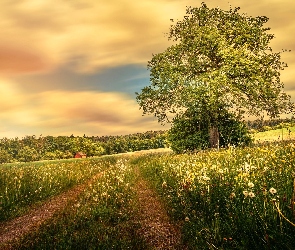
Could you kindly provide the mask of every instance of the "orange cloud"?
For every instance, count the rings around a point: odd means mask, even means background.
[[[17,72],[21,73],[32,72],[38,72],[43,70],[48,67],[48,66],[41,56],[37,54],[34,54],[33,51],[26,50],[25,48],[23,49],[19,47],[12,47],[8,45],[4,45],[0,44],[0,73],[12,73]]]

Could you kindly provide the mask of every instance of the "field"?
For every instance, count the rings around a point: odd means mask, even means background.
[[[294,141],[278,141],[271,143],[258,144],[247,148],[230,148],[217,151],[209,150],[190,155],[175,155],[170,152],[149,152],[75,160],[49,161],[19,164],[1,164],[0,172],[0,249],[295,249],[295,210],[294,206],[295,196],[295,148]]]
[[[270,141],[268,142],[287,140],[294,140],[295,138],[295,127],[288,127],[290,128],[285,128],[281,129],[271,130],[263,132],[259,132],[254,135],[254,138],[255,142],[261,142]]]

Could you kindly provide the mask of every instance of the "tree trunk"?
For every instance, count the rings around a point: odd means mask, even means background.
[[[217,148],[218,150],[219,146],[219,135],[218,128],[216,127],[211,127],[209,131],[209,140],[210,148]]]

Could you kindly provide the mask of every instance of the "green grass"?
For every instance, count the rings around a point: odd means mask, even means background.
[[[107,169],[102,176],[94,183],[79,197],[77,201],[71,204],[63,211],[56,214],[51,220],[41,227],[39,231],[26,236],[18,247],[18,249],[147,249],[145,243],[137,233],[139,226],[136,219],[136,198],[134,194],[133,187],[135,180],[133,169],[129,165],[127,160],[123,158],[118,160],[116,164]]]
[[[153,184],[165,203],[170,214],[175,220],[183,224],[183,241],[192,249],[294,249],[295,241],[295,226],[290,223],[295,223],[293,197],[293,192],[295,157],[295,148],[294,144],[281,143],[256,147],[240,149],[231,148],[217,152],[211,151],[202,152],[195,155],[183,155],[143,156],[134,162],[141,165],[146,176]],[[277,205],[285,218],[277,211]],[[275,189],[277,193],[270,193]]]
[[[183,243],[192,249],[295,249],[295,226],[294,191],[295,143],[288,140],[265,144],[257,144],[252,147],[223,149],[218,151],[208,150],[192,155],[176,155],[172,153],[158,153],[143,155],[119,156],[77,160],[1,165],[0,172],[1,215],[3,220],[16,216],[30,205],[48,198],[90,178],[96,173],[104,170],[104,174],[63,210],[58,212],[36,232],[32,232],[21,241],[17,249],[147,249],[147,245],[137,232],[140,227],[137,217],[138,207],[134,185],[136,181],[134,168],[139,167],[144,176],[158,193],[165,205],[169,214],[177,224],[182,225]],[[263,132],[265,138],[271,138],[275,131]]]
[[[108,158],[97,159],[69,160],[27,163],[9,164],[4,164],[0,166],[0,221],[11,219],[24,213],[28,210],[31,205],[45,200],[50,197],[58,194],[80,183],[84,182],[95,174],[104,170],[114,163],[116,159],[108,157]]]
[[[287,128],[279,129],[255,133],[254,136],[255,143],[256,142],[264,142],[268,141],[270,142],[275,141],[290,140],[294,140],[295,138],[295,127],[291,127]]]

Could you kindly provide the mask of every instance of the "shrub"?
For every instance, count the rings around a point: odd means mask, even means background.
[[[169,145],[174,152],[178,153],[189,151],[200,150],[205,149],[209,147],[209,136],[210,120],[192,111],[188,111],[181,115],[174,118],[172,126],[168,133],[168,138]],[[240,121],[227,111],[223,110],[218,116],[218,123],[217,127],[220,135],[219,142],[219,147],[226,147],[229,145],[246,145],[250,144],[252,140],[249,132],[246,126],[246,124]]]

